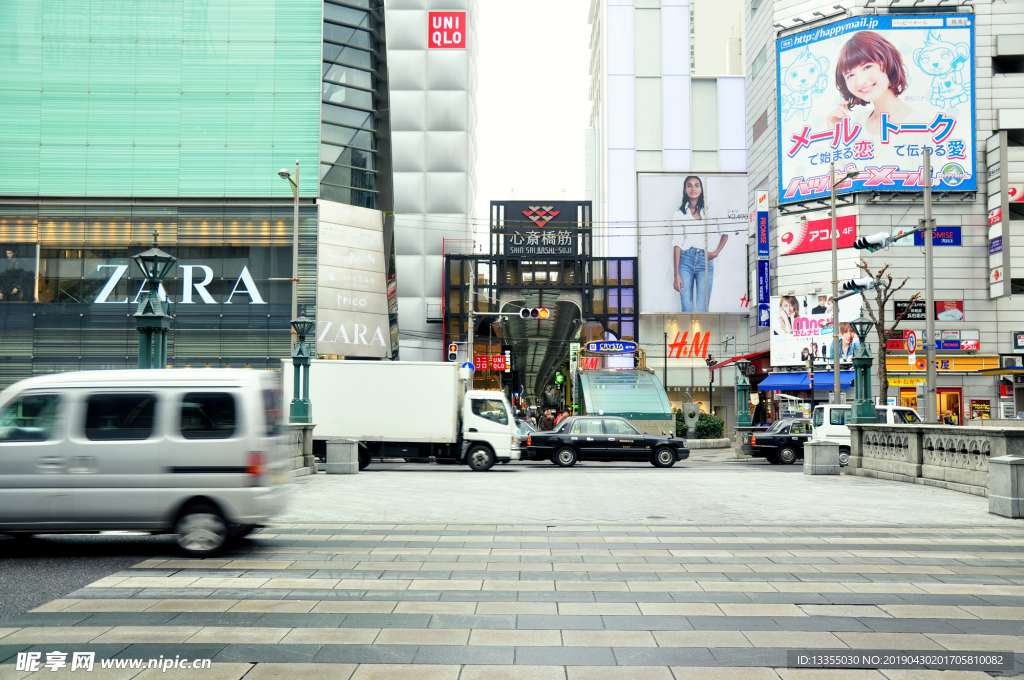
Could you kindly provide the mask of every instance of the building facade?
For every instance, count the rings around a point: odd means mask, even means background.
[[[393,0],[387,3],[388,36],[387,40],[394,189],[395,234],[400,355],[403,360],[434,361],[443,360],[442,268],[446,241],[450,252],[472,249],[471,219],[476,192],[476,4],[475,0]]]
[[[591,41],[590,127],[587,131],[587,197],[593,201],[595,253],[609,257],[638,257],[640,327],[637,339],[647,352],[648,366],[666,370],[668,392],[675,406],[692,399],[709,406],[708,354],[719,360],[747,350],[747,282],[734,274],[747,268],[746,206],[732,198],[746,193],[747,162],[745,141],[743,8],[739,2],[700,0],[593,0],[590,7]],[[682,208],[684,179],[695,175],[708,196],[699,211],[705,223],[695,241],[676,242],[685,229],[673,214]],[[713,390],[716,412],[732,422],[734,372],[730,366],[715,372]],[[679,265],[673,259],[674,246],[682,244],[682,260],[689,258],[701,273],[681,284],[673,282]],[[699,356],[691,355],[692,340],[700,334]],[[694,291],[691,281],[712,281]],[[692,213],[683,211],[681,220],[690,220]]]
[[[899,327],[916,331],[920,343],[937,341],[938,401],[931,413],[951,411],[957,421],[1017,413],[1024,405],[1012,384],[976,371],[1013,362],[1015,330],[1024,322],[1014,267],[1024,212],[1009,199],[1024,178],[1020,128],[1024,127],[1024,43],[1020,39],[1024,2],[903,2],[886,0],[843,2],[746,1],[748,200],[752,216],[759,209],[768,212],[766,260],[770,263],[771,319],[751,317],[751,347],[767,351],[778,336],[774,326],[782,297],[831,295],[831,255],[828,248],[809,244],[812,232],[829,236],[828,188],[808,189],[810,178],[801,186],[789,169],[806,147],[791,123],[810,132],[836,128],[823,143],[840,173],[856,167],[863,175],[839,187],[839,279],[843,281],[866,275],[857,265],[861,257],[872,272],[886,266],[897,282],[910,278],[884,311],[888,325],[913,292],[925,293],[923,248],[907,239],[875,254],[852,248],[852,237],[914,230],[923,215],[920,153],[924,144],[932,149],[933,216],[940,236],[934,248],[934,292],[939,309],[914,308]],[[844,102],[834,71],[839,67],[817,36],[829,30],[850,37],[862,27],[884,37],[902,56],[903,83],[890,87],[907,108],[892,114],[888,141],[872,135],[870,107],[854,98],[850,116],[831,118],[795,104],[801,88],[783,80],[805,75],[802,93],[829,109]],[[923,407],[924,352],[919,348],[917,364],[910,364],[897,337],[887,361],[890,400]],[[925,57],[939,47],[961,56],[955,63],[926,63]],[[926,313],[936,315],[937,339],[924,338]],[[932,139],[915,139],[915,123],[932,125]],[[825,78],[806,77],[817,64],[828,68]],[[824,153],[816,153],[819,174],[829,172]],[[855,78],[856,60],[847,58],[848,78]],[[956,120],[948,137],[937,128]],[[920,26],[919,36],[894,32]],[[944,89],[938,79],[944,73],[953,85]],[[759,195],[767,198],[767,209],[755,207]],[[799,42],[802,54],[788,51]],[[828,399],[823,390],[815,398]]]

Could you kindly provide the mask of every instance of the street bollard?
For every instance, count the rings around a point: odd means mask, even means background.
[[[805,443],[804,448],[804,456],[803,473],[807,475],[841,475],[841,470],[839,459],[839,444],[831,441],[818,441],[812,440]]]
[[[358,455],[358,442],[351,440],[328,440],[326,446],[326,474],[355,474],[359,472]]]
[[[1024,518],[1024,457],[1008,455],[989,458],[988,498],[990,514],[1013,518]]]

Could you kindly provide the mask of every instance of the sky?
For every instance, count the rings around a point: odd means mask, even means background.
[[[478,0],[477,108],[477,191],[474,217],[479,230],[486,232],[490,200],[584,200],[585,131],[589,121],[589,51],[590,27],[586,18],[591,0]]]

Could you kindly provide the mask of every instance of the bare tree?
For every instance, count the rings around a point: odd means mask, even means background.
[[[874,309],[864,290],[860,293],[869,318],[874,322],[877,335],[876,363],[879,386],[880,403],[887,403],[888,387],[886,361],[886,341],[890,335],[904,319],[921,296],[920,291],[912,294],[903,312],[895,317],[890,327],[886,328],[885,307],[894,294],[901,290],[910,278],[906,277],[902,282],[894,283],[893,275],[886,273],[891,264],[886,264],[876,272],[872,272],[862,257],[856,266],[877,282],[874,291]],[[925,342],[930,341],[926,337]]]

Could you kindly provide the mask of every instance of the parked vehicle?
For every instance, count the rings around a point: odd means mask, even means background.
[[[205,555],[218,551],[230,537],[244,536],[285,508],[289,475],[286,440],[282,433],[280,395],[276,374],[266,371],[215,369],[201,370],[92,371],[39,376],[19,382],[0,393],[0,532],[61,533],[107,530],[135,530],[176,534],[179,547],[187,553]]]
[[[843,405],[823,404],[815,407],[812,422],[814,430],[812,438],[816,441],[823,440],[838,442],[840,446],[840,465],[847,465],[850,453],[851,435],[846,423],[852,416],[852,405]],[[923,422],[915,410],[907,407],[886,405],[875,407],[876,422],[888,424],[918,424]]]
[[[526,446],[527,457],[531,459],[549,460],[562,467],[571,467],[579,461],[621,461],[648,462],[657,467],[671,467],[679,460],[684,460],[689,457],[689,451],[685,446],[685,440],[669,436],[656,436],[642,433],[626,419],[616,417],[572,416],[563,420],[555,430],[547,432],[536,432],[528,435]]]
[[[741,443],[741,451],[748,456],[764,458],[771,464],[792,464],[804,457],[803,446],[812,437],[811,419],[784,419],[776,421],[766,432],[751,433],[748,442]]]
[[[487,471],[496,463],[520,458],[515,446],[516,426],[511,406],[502,391],[467,389],[472,373],[453,362],[401,362],[397,361],[313,360],[311,368],[310,395],[314,428],[314,447],[321,448],[331,439],[356,440],[359,444],[359,469],[365,469],[373,459],[398,458],[410,461],[448,461],[465,463],[475,471]],[[291,400],[292,365],[290,360],[284,360],[284,403]]]

